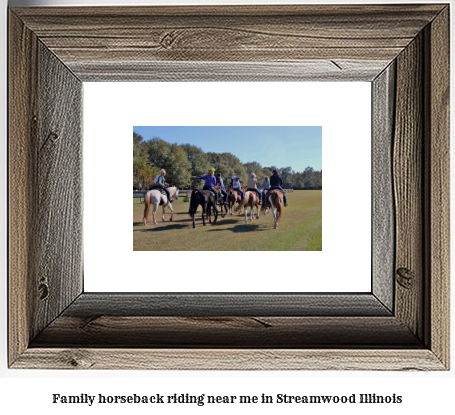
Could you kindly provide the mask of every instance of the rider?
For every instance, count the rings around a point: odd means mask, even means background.
[[[286,195],[284,191],[281,186],[283,184],[282,179],[278,174],[277,170],[273,170],[273,174],[270,179],[271,190],[276,189],[280,190],[282,192],[284,201],[284,207],[288,206],[287,203]]]
[[[154,181],[155,187],[162,188],[166,193],[168,199],[171,204],[173,201],[170,195],[170,193],[166,186],[165,179],[166,171],[163,169],[161,169],[160,174],[156,177]]]
[[[231,184],[231,186],[232,190],[236,190],[240,195],[241,196],[241,200],[243,200],[244,196],[244,193],[240,185],[240,178],[234,174],[231,178],[232,179]]]
[[[224,204],[226,205],[228,197],[227,193],[225,190],[223,180],[221,177],[223,175],[219,172],[217,175],[216,182],[216,184],[220,186],[220,191],[221,193],[224,197]]]
[[[215,176],[213,175],[213,171],[211,168],[209,171],[208,169],[208,174],[201,177],[197,176],[192,176],[193,179],[201,179],[205,180],[205,183],[203,187],[203,190],[208,190],[212,191],[215,195],[215,202],[217,205],[218,199],[218,193],[215,188],[216,182]]]
[[[264,200],[264,206],[265,208],[266,200],[266,194],[267,192],[270,188],[270,181],[268,176],[265,176],[262,185],[262,190],[264,197],[263,202]]]
[[[262,193],[257,187],[258,183],[255,173],[251,173],[249,178],[248,181],[247,187],[247,191],[255,191],[258,195],[259,199],[259,203],[262,204]]]

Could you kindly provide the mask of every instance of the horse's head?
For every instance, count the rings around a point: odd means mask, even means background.
[[[175,187],[174,186],[175,191],[174,195],[174,199],[177,200],[179,196],[179,189]]]

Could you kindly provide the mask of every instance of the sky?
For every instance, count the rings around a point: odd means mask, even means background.
[[[134,126],[133,131],[142,136],[146,141],[156,137],[170,143],[184,144],[188,143],[201,148],[204,152],[231,153],[238,157],[242,163],[257,161],[264,167],[275,166],[279,168],[290,166],[293,170],[300,172],[309,166],[316,170],[322,170],[322,126],[279,126],[275,127],[265,126],[232,127],[218,126]]]

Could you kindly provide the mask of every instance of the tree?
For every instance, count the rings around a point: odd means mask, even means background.
[[[308,166],[304,171],[302,175],[303,180],[305,189],[322,189],[322,171],[319,172],[314,170],[312,167]]]
[[[257,174],[258,181],[262,184],[262,182],[266,176],[270,179],[271,174],[272,176],[272,171],[267,168],[262,168],[259,173],[255,173]]]
[[[154,165],[161,169],[167,170],[169,163],[170,158],[171,148],[170,144],[163,140],[156,137],[151,140],[147,141],[146,150],[148,160]]]
[[[265,176],[270,178],[273,170],[277,170],[283,179],[283,187],[297,189],[322,189],[322,171],[315,171],[310,165],[301,173],[294,171],[290,166],[279,168],[275,166],[263,167],[256,161],[249,162],[242,164],[238,157],[231,153],[219,153],[213,152],[205,153],[202,149],[190,144],[171,144],[157,137],[145,142],[141,136],[133,131],[133,186],[147,188],[162,168],[167,171],[166,180],[169,184],[180,187],[191,185],[201,187],[201,180],[192,180],[190,176],[204,176],[210,168],[214,167],[217,173],[221,172],[226,186],[230,183],[232,175],[238,175],[243,185],[246,185],[250,174],[255,172],[260,186]]]
[[[244,164],[244,166],[246,170],[248,175],[252,174],[250,173],[254,173],[258,176],[260,172],[262,169],[262,167],[258,162],[254,161],[253,162],[249,162]]]
[[[187,154],[183,147],[177,144],[172,144],[170,147],[170,152],[168,158],[164,163],[167,173],[166,180],[168,183],[178,187],[183,187],[189,185],[191,180],[191,175],[190,171],[191,165],[187,158]]]
[[[143,137],[133,131],[133,188],[148,189],[150,185],[153,181],[157,174],[159,174],[159,169],[150,162],[147,157],[147,142],[143,142]]]
[[[203,150],[197,147],[190,144],[184,144],[180,146],[185,150],[187,155],[187,159],[190,164],[190,170],[191,176],[202,176],[207,174],[208,169],[212,166],[207,155]],[[194,187],[200,186],[200,180],[196,179],[191,179],[190,183]]]
[[[246,185],[248,176],[246,169],[244,166],[236,156],[230,153],[217,153],[209,152],[207,154],[212,165],[215,166],[217,172],[221,172],[224,178],[225,184],[229,184],[231,178],[234,174],[240,177],[242,184]]]
[[[292,186],[292,169],[289,165],[288,167],[282,168],[279,169],[279,171],[283,181],[283,187],[286,188],[291,188]]]

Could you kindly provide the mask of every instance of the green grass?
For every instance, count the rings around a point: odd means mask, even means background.
[[[140,203],[139,199],[133,199],[133,250],[144,250],[179,251],[185,250],[204,251],[212,250],[217,251],[318,251],[322,250],[322,191],[296,191],[287,194],[289,206],[283,209],[283,215],[275,231],[272,213],[265,215],[260,211],[260,218],[245,224],[243,214],[228,215],[223,219],[219,214],[217,223],[208,223],[204,228],[201,217],[201,208],[199,207],[196,218],[196,228],[192,229],[192,221],[188,213],[189,203],[183,202],[183,197],[173,203],[174,211],[173,223],[169,221],[170,211],[166,208],[165,222],[162,222],[162,206],[157,213],[157,225],[153,224],[151,212],[146,227],[142,222],[144,204]]]

